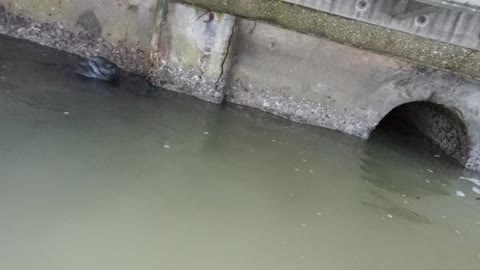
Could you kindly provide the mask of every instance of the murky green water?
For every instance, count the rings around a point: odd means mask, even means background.
[[[0,135],[0,270],[66,270],[237,269],[241,270],[290,269],[417,269],[428,270],[451,269],[480,269],[480,195],[471,190],[480,187],[480,176],[463,170],[428,151],[395,143],[381,135],[369,143],[343,134],[323,129],[293,124],[252,110],[230,106],[222,107],[163,91],[152,98],[131,95],[128,90],[81,79],[58,69],[57,65],[78,61],[77,57],[5,38],[0,38],[0,119],[2,127]],[[457,191],[463,192],[465,197],[456,196]]]

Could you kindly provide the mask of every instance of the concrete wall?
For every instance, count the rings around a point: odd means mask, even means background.
[[[26,39],[48,46],[64,50],[84,56],[88,56],[98,54],[103,55],[113,60],[125,69],[139,73],[145,73],[148,69],[148,59],[150,55],[150,45],[155,28],[155,22],[159,6],[163,4],[163,0],[83,0],[79,1],[71,0],[1,0],[3,14],[1,17],[0,32]]]
[[[239,25],[237,41],[234,50],[235,54],[227,100],[234,103],[250,106],[289,118],[295,121],[331,128],[366,138],[376,123],[378,110],[370,96],[373,90],[381,88],[387,79],[413,71],[413,66],[403,62],[346,46],[265,24],[246,20],[242,20]],[[378,99],[390,98],[384,95]]]
[[[225,70],[229,70],[229,50],[236,18],[227,14],[221,14],[190,6],[179,4],[166,4],[164,12],[164,18],[158,39],[152,42],[154,52],[153,65],[150,71],[150,77],[154,83],[168,89],[195,96],[214,103],[221,103],[224,99]]]
[[[388,55],[415,63],[449,71],[473,78],[480,79],[480,51],[442,42],[435,40],[358,21],[315,10],[304,6],[296,5],[280,0],[177,0],[179,1],[207,8],[213,11],[232,14],[240,17],[262,22],[316,37],[323,38],[353,47]],[[439,30],[444,31],[446,35],[451,35],[455,29]],[[464,18],[460,16],[453,19],[459,21]],[[350,7],[354,7],[354,1],[352,0]],[[476,26],[473,21],[471,27]],[[372,17],[379,14],[371,14]],[[477,35],[471,38],[477,39]],[[312,3],[317,1],[308,0]]]
[[[123,41],[127,45],[132,47],[137,46],[146,50],[149,48],[152,33],[157,0],[124,0],[80,1],[37,0],[33,1],[19,0],[2,1],[11,10],[33,17],[42,22],[61,23],[74,30],[84,30],[112,42]]]
[[[0,0],[5,8],[0,11],[0,32],[82,55],[102,54],[127,69],[148,76],[157,85],[216,103],[227,101],[260,109],[295,121],[329,128],[366,138],[383,118],[396,107],[409,102],[426,101],[442,105],[457,116],[465,125],[467,135],[464,141],[468,154],[449,153],[468,168],[480,170],[480,93],[479,82],[418,65],[413,61],[401,60],[351,46],[347,36],[341,45],[336,38],[326,39],[299,33],[311,26],[304,26],[291,30],[277,26],[295,26],[300,17],[288,18],[268,13],[277,10],[293,13],[298,11],[297,7],[287,10],[284,2],[269,0],[261,2],[250,0],[250,4],[259,7],[251,17],[255,19],[262,13],[269,18],[277,18],[276,25],[257,20],[251,20],[176,2],[111,0],[99,2],[94,0],[72,1],[16,1]],[[446,46],[437,52],[442,62],[452,57],[452,64],[465,59],[463,53],[473,57],[478,53]],[[222,7],[216,0],[210,2],[215,10],[233,10],[241,15],[252,6],[237,6],[241,2],[221,1],[232,6]],[[422,59],[435,66],[439,59],[429,61],[441,44],[420,43],[426,54]],[[350,22],[355,32],[364,29],[365,44],[369,44],[378,33],[361,24],[356,26]],[[416,46],[416,38],[398,40],[402,44],[409,40],[414,53],[421,53],[422,49]],[[480,66],[473,58],[472,67],[463,75],[473,75]],[[395,45],[394,35],[389,32],[389,46]],[[324,23],[333,23],[323,13]],[[442,114],[432,114],[432,119],[440,119]],[[425,132],[428,137],[436,138],[432,132]],[[444,149],[447,153],[451,147],[445,143]],[[455,52],[461,52],[461,58],[455,58]],[[437,138],[448,138],[448,132]],[[361,34],[349,38],[362,39]],[[432,126],[423,130],[439,130]],[[345,20],[336,18],[334,22]]]

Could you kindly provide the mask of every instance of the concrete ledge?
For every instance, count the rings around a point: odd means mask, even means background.
[[[411,62],[446,70],[472,78],[480,78],[480,52],[478,51],[444,43],[417,36],[356,21],[276,0],[180,0],[183,2],[199,6],[213,11],[227,13],[237,16],[276,25],[284,28],[359,48],[407,60]]]

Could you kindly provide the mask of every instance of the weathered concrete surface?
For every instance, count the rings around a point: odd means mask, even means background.
[[[421,37],[352,20],[277,0],[181,0],[181,1],[210,9],[214,11],[232,14],[238,16],[279,26],[288,29],[355,47],[407,60],[411,62],[446,70],[473,78],[480,78],[480,51],[465,48],[436,41]]]
[[[163,11],[165,15],[165,20],[162,24],[158,44],[153,44],[155,49],[153,66],[150,72],[150,77],[154,83],[168,89],[195,96],[214,103],[220,103],[224,101],[225,71],[229,69],[229,49],[236,18],[229,15],[210,12],[206,10],[181,4],[171,3],[166,7],[168,11]]]
[[[92,0],[72,1],[44,0],[1,0],[0,5],[0,33],[33,41],[40,44],[74,53],[83,56],[102,55],[117,63],[121,68],[137,73],[146,74],[149,68],[150,44],[154,29],[154,24],[158,6],[162,4],[164,0],[102,0],[101,2]]]
[[[257,22],[242,20],[239,25],[235,47],[233,48],[234,56],[230,77],[230,86],[227,92],[227,101],[260,109],[299,122],[331,128],[366,138],[385,116],[396,107],[409,102],[426,101],[444,106],[456,114],[465,124],[469,139],[457,138],[466,144],[467,153],[451,153],[453,139],[450,143],[441,141],[450,136],[445,128],[440,128],[446,120],[442,114],[434,114],[420,126],[424,133],[462,164],[475,170],[480,170],[480,121],[479,112],[480,92],[478,82],[466,80],[445,73],[423,68],[384,56],[357,49]]]
[[[227,101],[259,108],[265,111],[281,115],[295,121],[331,128],[366,138],[375,125],[377,108],[373,108],[368,99],[368,93],[375,89],[381,88],[386,78],[407,74],[414,69],[412,65],[396,60],[324,40],[282,29],[269,25],[246,20],[242,20],[239,26],[237,42],[234,48],[235,55],[231,73],[231,81],[227,96]]]
[[[480,46],[478,34],[480,31],[480,13],[471,10],[472,6],[464,6],[458,9],[459,5],[449,5],[443,0],[367,0],[335,0],[323,1],[301,0],[282,0],[282,1],[311,8],[317,10],[379,26],[435,40],[468,48],[479,50]]]

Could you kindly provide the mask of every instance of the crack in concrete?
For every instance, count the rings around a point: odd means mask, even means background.
[[[257,24],[257,23],[258,22],[254,21],[254,25],[250,31],[249,30],[249,34],[254,34],[252,33],[256,30]]]
[[[232,31],[230,36],[228,42],[225,55],[222,61],[221,65],[221,69],[220,74],[216,82],[216,83],[217,88],[220,81],[224,75],[225,71],[225,65],[230,55],[231,48],[233,41],[238,22],[238,19],[235,19],[232,27]]]

